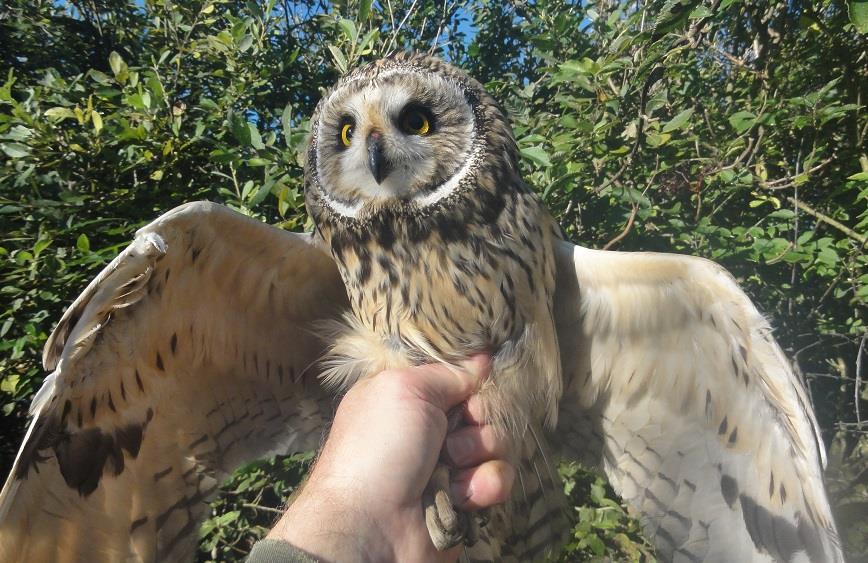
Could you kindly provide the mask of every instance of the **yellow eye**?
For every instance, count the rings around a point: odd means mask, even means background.
[[[340,136],[342,144],[346,147],[350,146],[354,130],[354,127],[352,123],[345,123],[342,127]]]
[[[406,112],[401,121],[401,127],[406,133],[425,136],[430,132],[431,127],[429,119],[422,111],[414,109]]]

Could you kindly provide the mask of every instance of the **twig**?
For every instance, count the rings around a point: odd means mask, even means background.
[[[640,147],[644,138],[644,126],[646,118],[645,112],[647,103],[648,94],[652,86],[661,78],[664,71],[664,66],[658,65],[650,71],[641,90],[639,108],[636,137],[630,152],[625,159],[618,171],[599,186],[593,188],[593,193],[598,194],[618,180],[632,162]]]
[[[392,23],[393,29],[388,46],[386,53],[387,55],[390,54],[392,49],[395,44],[398,35],[406,22],[413,13],[415,9],[418,0],[413,0],[411,5],[404,17],[399,24],[397,28],[394,28],[394,20]]]
[[[745,63],[742,59],[738,58],[711,42],[706,40],[706,45],[711,46],[717,52],[738,67],[746,71],[757,75],[759,78],[764,80],[768,78],[766,72],[752,68]]]
[[[759,182],[762,188],[774,190],[781,190],[791,188],[795,183],[795,179],[804,175],[809,175],[823,168],[829,164],[834,160],[834,157],[829,157],[811,168],[800,173],[775,180],[769,181],[765,181]]]
[[[799,230],[799,217],[798,210],[799,194],[798,183],[793,188],[793,193],[792,197],[794,204],[793,236],[792,241],[788,246],[794,246],[798,244]],[[796,288],[796,277],[798,264],[795,260],[791,266],[791,274],[790,287]],[[792,292],[789,292],[788,299],[788,312],[791,316],[793,313],[794,301]],[[796,162],[796,172],[802,167],[802,146],[800,142],[799,155]]]
[[[256,510],[260,510],[274,513],[279,514],[283,514],[284,512],[283,510],[277,509],[270,507],[265,506],[251,503],[243,503],[242,506],[246,508],[251,508]]]
[[[855,372],[855,387],[854,396],[856,419],[857,424],[861,425],[860,400],[861,374],[862,358],[865,347],[866,339],[868,339],[868,333],[861,338],[859,349],[858,348]]]
[[[447,0],[443,0],[443,13],[438,24],[438,28],[428,52],[429,55],[433,55],[435,51],[439,41],[440,35],[442,31],[446,18],[447,14]]]
[[[390,0],[387,0],[387,9],[389,14],[390,22],[390,26],[393,30],[395,27],[394,13]]]
[[[866,235],[858,233],[834,219],[816,210],[805,203],[790,196],[786,196],[786,200],[792,203],[798,208],[819,220],[837,229],[851,238],[863,244],[868,242]]]
[[[603,246],[602,250],[609,250],[613,246],[625,238],[631,229],[632,227],[638,211],[638,204],[633,203],[631,212],[627,222],[623,230]]]

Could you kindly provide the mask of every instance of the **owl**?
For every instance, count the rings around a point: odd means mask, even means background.
[[[238,465],[262,456],[317,448],[341,390],[383,369],[437,362],[455,365],[473,353],[488,352],[493,370],[481,392],[488,420],[512,441],[518,477],[511,500],[478,518],[457,513],[437,480],[424,508],[431,538],[441,549],[463,541],[465,560],[524,561],[541,559],[557,550],[569,528],[564,497],[555,468],[556,460],[576,460],[601,468],[653,540],[663,561],[843,561],[822,478],[824,449],[807,392],[774,340],[768,323],[725,270],[703,259],[677,255],[596,251],[569,243],[519,171],[517,147],[504,113],[481,85],[458,69],[430,56],[396,55],[350,71],[322,98],[313,116],[304,174],[306,205],[316,227],[312,234],[287,233],[208,202],[192,203],[172,210],[138,232],[132,244],[105,268],[68,309],[45,345],[43,363],[50,373],[33,401],[31,425],[0,497],[0,561],[177,561],[191,558],[198,528],[221,481]]]

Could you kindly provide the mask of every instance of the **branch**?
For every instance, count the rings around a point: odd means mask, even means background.
[[[834,157],[829,157],[811,168],[793,176],[789,176],[775,180],[769,181],[764,181],[760,183],[763,188],[773,190],[780,190],[789,188],[795,185],[796,178],[805,175],[809,175],[823,168],[829,164],[834,160]]]
[[[650,71],[643,85],[640,95],[639,108],[637,126],[636,138],[630,151],[618,171],[599,186],[593,188],[593,193],[598,194],[618,180],[632,162],[644,140],[644,127],[647,117],[645,113],[646,111],[647,100],[650,89],[662,76],[664,69],[663,65],[658,65]]]
[[[283,515],[282,514],[286,511],[270,507],[252,503],[242,503],[242,506],[246,508],[250,508],[263,511],[270,512]]]
[[[791,196],[786,196],[786,200],[792,203],[798,208],[819,220],[837,229],[851,238],[864,245],[868,240],[866,235],[858,233],[834,219],[818,211],[801,201],[797,200]]]
[[[632,210],[627,222],[623,230],[618,235],[613,238],[603,246],[602,250],[609,250],[612,246],[616,244],[626,237],[631,229],[638,211],[638,205],[634,203],[632,206]]]
[[[868,335],[863,335],[861,339],[859,348],[857,352],[855,382],[855,395],[854,399],[855,403],[856,421],[858,425],[862,423],[860,411],[860,405],[861,399],[860,395],[861,379],[862,357]]]
[[[757,75],[762,80],[769,78],[766,72],[752,68],[743,60],[733,55],[712,42],[705,39],[704,43],[708,46],[712,47],[717,53],[721,55],[734,65],[750,73]]]

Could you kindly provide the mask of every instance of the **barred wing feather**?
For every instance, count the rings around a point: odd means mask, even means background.
[[[564,456],[600,465],[629,507],[642,517],[646,530],[664,561],[786,561],[838,562],[843,558],[822,479],[824,453],[813,411],[804,386],[772,337],[770,326],[724,268],[706,260],[677,255],[596,251],[561,242],[558,252],[559,275],[555,309],[566,385],[557,432]]]
[[[340,315],[347,303],[344,287],[331,258],[310,243],[310,236],[284,232],[212,203],[193,203],[175,209],[139,231],[133,243],[102,271],[68,310],[45,346],[44,365],[51,372],[31,405],[32,423],[0,497],[0,561],[189,561],[195,548],[198,525],[219,482],[239,464],[272,453],[317,447],[333,404],[309,368],[325,348],[311,330],[311,323]]]

